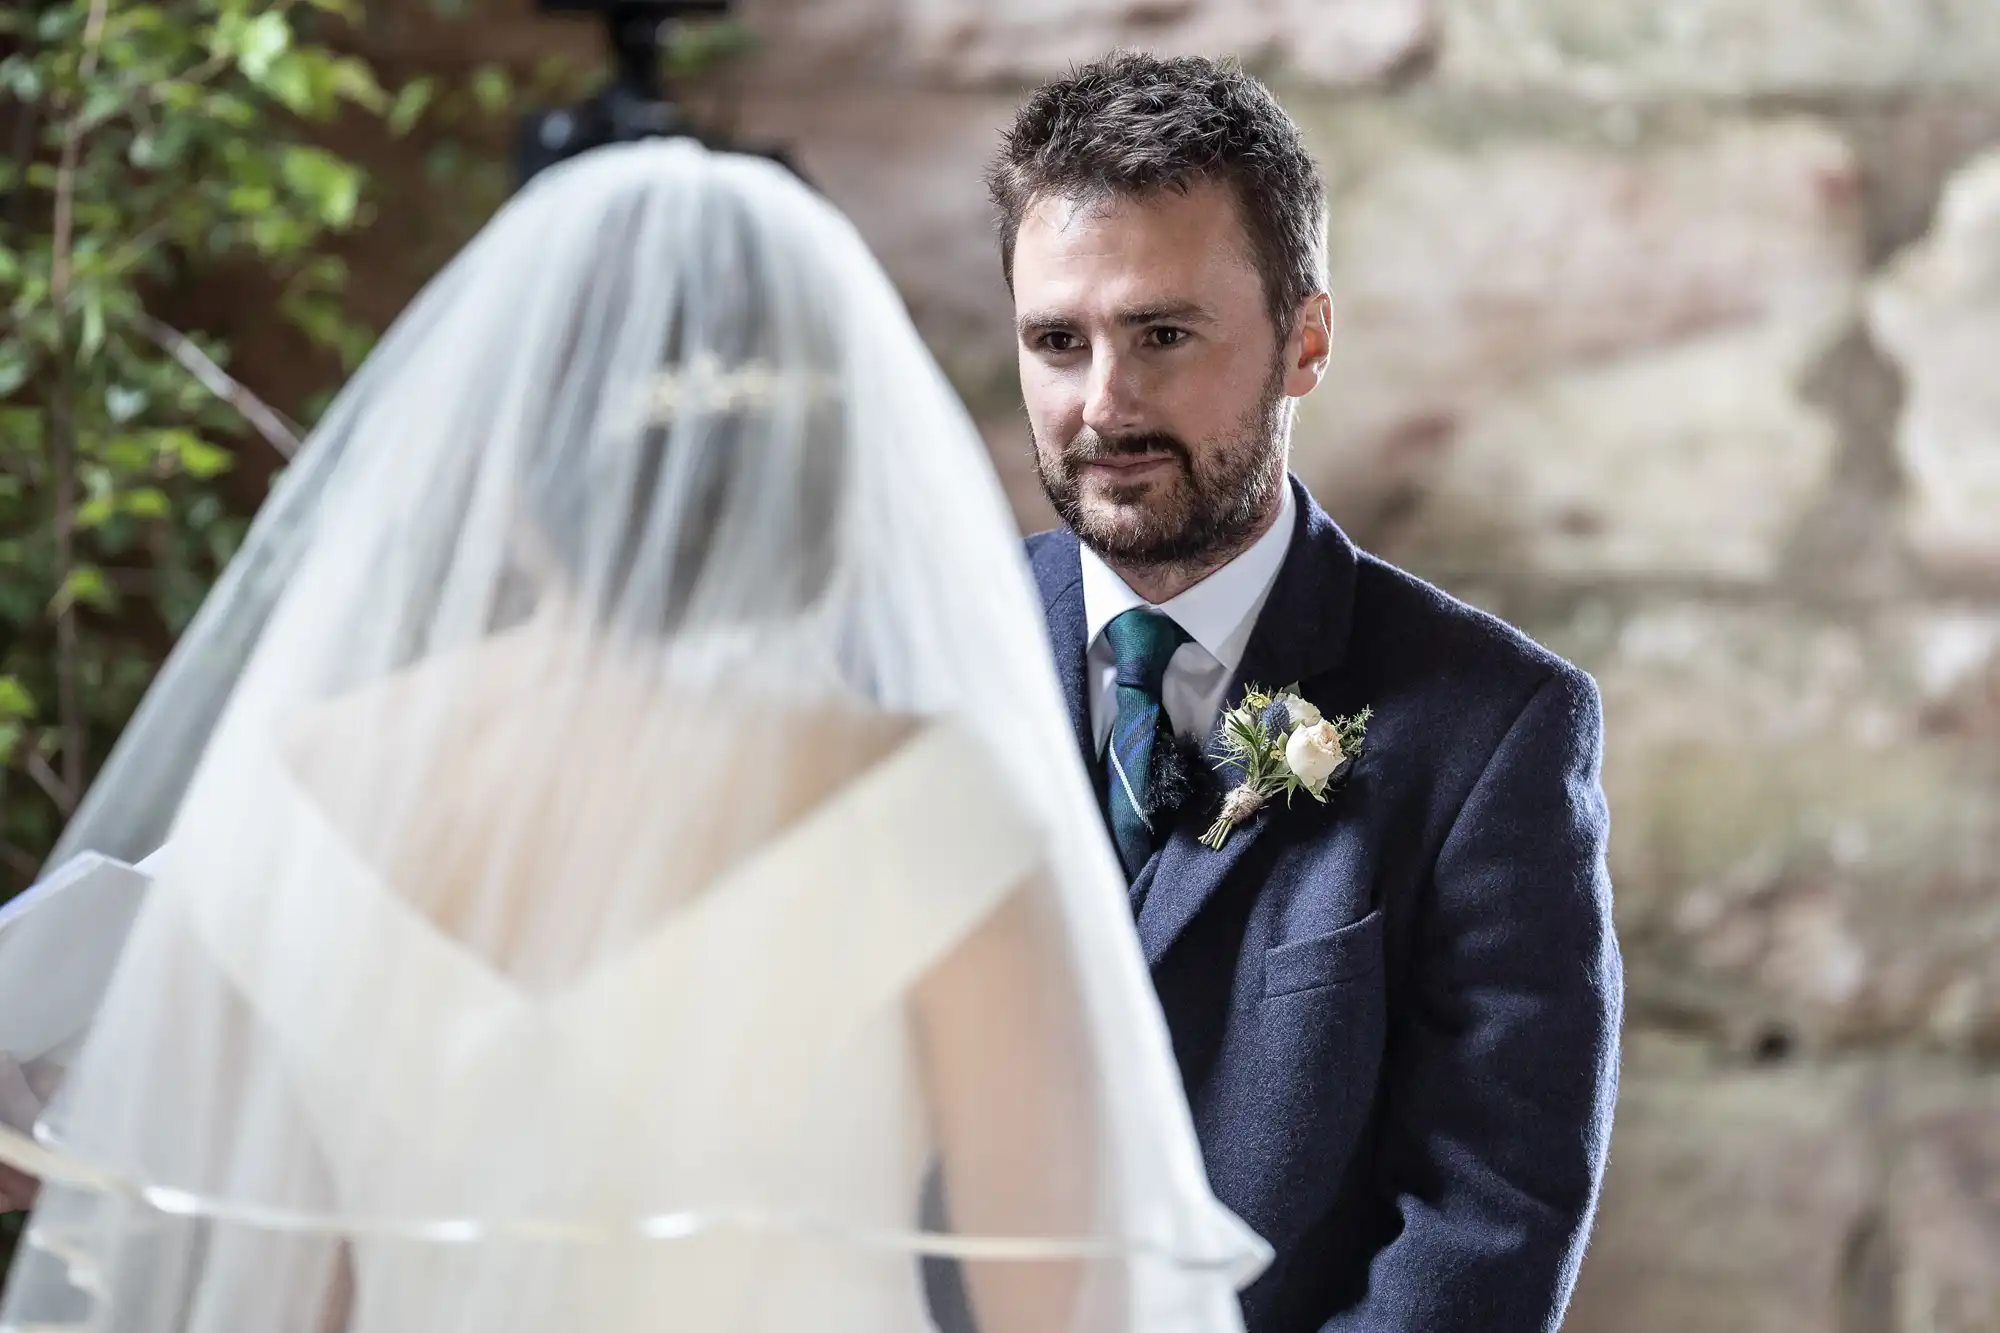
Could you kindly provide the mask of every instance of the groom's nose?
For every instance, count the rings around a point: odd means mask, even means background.
[[[1085,393],[1083,423],[1105,439],[1138,433],[1145,425],[1144,400],[1137,368],[1129,359],[1112,350],[1103,350],[1093,356]]]

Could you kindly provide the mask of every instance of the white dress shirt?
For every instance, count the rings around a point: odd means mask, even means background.
[[[1116,717],[1116,663],[1103,629],[1120,614],[1136,607],[1149,607],[1172,618],[1190,637],[1169,662],[1162,685],[1162,702],[1176,733],[1206,739],[1219,715],[1226,692],[1242,660],[1256,622],[1288,552],[1296,522],[1296,500],[1287,481],[1278,518],[1253,545],[1201,581],[1158,607],[1146,602],[1086,546],[1080,550],[1087,634],[1086,677],[1096,751],[1102,753]],[[1272,687],[1288,682],[1259,682]]]

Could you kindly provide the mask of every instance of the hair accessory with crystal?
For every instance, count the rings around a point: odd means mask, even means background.
[[[840,384],[834,376],[822,372],[782,369],[767,362],[746,362],[729,367],[711,352],[699,352],[677,368],[661,371],[649,387],[648,419],[653,425],[670,421],[691,410],[722,414],[759,409],[779,402],[824,401],[836,398]]]

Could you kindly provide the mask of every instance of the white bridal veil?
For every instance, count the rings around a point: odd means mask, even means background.
[[[777,167],[680,142],[603,149],[539,177],[418,299],[330,411],[159,678],[57,853],[165,854],[100,1016],[32,1137],[0,1136],[0,1153],[46,1179],[0,1317],[6,1328],[492,1333],[528,1329],[898,1330],[920,1255],[959,1258],[982,1331],[1234,1329],[1235,1294],[1266,1252],[1210,1195],[1116,869],[1048,667],[1042,621],[979,438],[865,246],[841,216]],[[936,1167],[949,1220],[920,1221],[915,1184]]]

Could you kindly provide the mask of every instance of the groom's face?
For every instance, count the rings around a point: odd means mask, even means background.
[[[1193,565],[1229,556],[1253,540],[1275,510],[1284,477],[1289,423],[1288,348],[1278,339],[1233,194],[1217,183],[1145,198],[1043,198],[1025,212],[1016,242],[1013,276],[1021,380],[1044,488],[1061,518],[1086,542],[1113,564],[1152,567]]]

